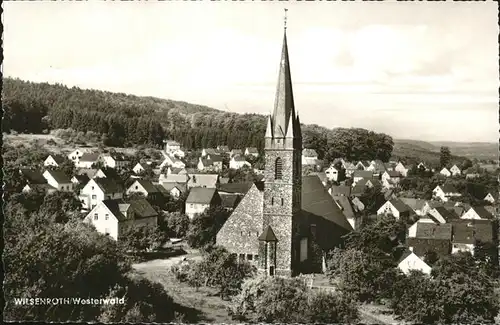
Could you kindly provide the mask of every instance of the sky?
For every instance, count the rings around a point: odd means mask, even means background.
[[[283,36],[284,7],[288,9],[287,35],[295,102],[302,123],[332,127],[360,127],[388,134],[396,138],[432,141],[497,142],[499,103],[498,11],[496,2],[360,2],[177,2],[74,2],[4,2],[4,58],[3,75],[38,82],[61,83],[67,85],[185,101],[234,112],[267,114],[273,109]]]

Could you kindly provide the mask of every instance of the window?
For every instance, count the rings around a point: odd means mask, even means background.
[[[135,186],[136,191],[138,188],[138,186]]]
[[[94,214],[94,220],[98,220],[98,214],[96,214],[98,213]]]
[[[277,139],[276,141],[279,145],[281,143],[281,139]]]
[[[95,200],[96,199],[96,195],[92,195],[92,197],[91,198]]]
[[[281,198],[281,206],[285,205],[284,204],[284,200],[285,199]]]
[[[105,235],[109,236],[110,232],[109,234],[109,228],[105,228]]]
[[[311,224],[310,227],[311,233],[314,235],[316,235],[316,224]]]
[[[257,261],[258,261],[258,255],[254,255],[254,260]]]
[[[96,205],[94,203],[91,207],[91,209],[94,209]]]
[[[249,230],[248,234],[249,238],[251,236],[251,232]]]
[[[105,214],[105,220],[108,220],[109,218],[109,214]]]
[[[272,197],[271,200],[271,205],[274,205],[274,197]]]
[[[251,261],[252,259],[253,261],[253,255],[251,254],[247,254],[247,260]]]
[[[92,186],[91,189],[94,190],[94,186]]]
[[[275,161],[275,179],[282,179],[282,160],[279,156]]]
[[[243,254],[239,254],[239,259],[240,261],[244,261],[245,259],[245,255]]]

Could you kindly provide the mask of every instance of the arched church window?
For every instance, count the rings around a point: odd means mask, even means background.
[[[272,197],[271,200],[271,205],[274,205],[274,197]]]
[[[281,198],[281,206],[285,205],[284,204],[284,200],[285,199]]]
[[[275,161],[275,179],[282,179],[282,160],[279,156]]]

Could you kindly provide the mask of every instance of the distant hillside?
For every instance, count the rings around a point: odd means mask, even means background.
[[[473,142],[469,143],[459,142],[429,142],[407,139],[394,139],[394,154],[401,155],[409,154],[413,155],[424,154],[430,157],[437,157],[439,160],[439,154],[441,146],[445,146],[449,147],[452,154],[456,156],[465,157],[471,159],[476,158],[482,160],[497,160],[499,155],[497,143],[489,143]]]

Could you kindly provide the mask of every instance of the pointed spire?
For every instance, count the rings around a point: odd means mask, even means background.
[[[271,114],[269,114],[268,117],[267,125],[266,129],[265,138],[272,138],[273,136],[272,131],[272,127]]]
[[[286,9],[285,12],[285,26],[282,50],[278,80],[277,88],[275,98],[275,104],[272,119],[273,134],[276,138],[282,133],[284,137],[288,132],[290,117],[291,115],[295,119],[295,114],[293,94],[288,51],[286,31]]]

